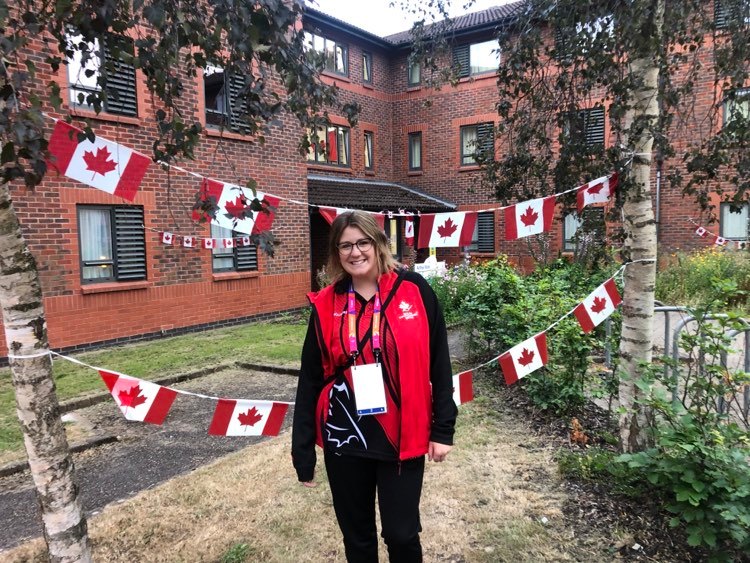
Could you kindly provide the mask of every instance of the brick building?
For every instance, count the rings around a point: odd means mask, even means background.
[[[300,129],[289,115],[273,126],[264,146],[253,142],[232,123],[231,108],[237,85],[219,68],[210,68],[184,92],[181,102],[185,112],[205,125],[204,138],[187,168],[192,173],[239,184],[254,177],[260,190],[298,203],[283,201],[272,228],[280,244],[273,259],[250,247],[210,250],[162,244],[160,231],[169,231],[181,236],[224,237],[233,235],[215,226],[194,224],[190,212],[200,181],[192,175],[151,166],[132,204],[52,173],[34,193],[13,188],[14,205],[25,237],[39,264],[51,348],[67,350],[170,334],[249,320],[303,307],[324,258],[328,227],[315,206],[431,212],[486,209],[498,205],[491,190],[481,184],[481,172],[473,157],[475,149],[498,151],[492,126],[497,125],[495,72],[500,61],[495,38],[498,26],[511,23],[519,2],[457,17],[451,30],[452,56],[462,75],[457,85],[436,91],[426,87],[418,65],[409,65],[410,41],[408,32],[382,38],[310,8],[303,21],[311,48],[328,54],[323,81],[337,84],[343,101],[358,102],[363,108],[355,128],[341,115],[333,115],[306,159],[298,153]],[[39,40],[34,46],[41,85],[53,78],[60,86],[65,102],[62,113],[91,118],[98,135],[149,155],[154,132],[154,106],[139,70],[118,66],[117,94],[98,116],[78,100],[90,87],[76,60],[53,75],[42,61],[48,46]],[[693,248],[702,244],[683,220],[693,205],[678,194],[658,192],[659,242],[664,249]],[[526,244],[503,242],[499,213],[480,213],[470,252],[482,258],[505,253],[520,263],[528,262]],[[747,207],[735,214],[722,204],[718,232],[727,238],[746,239]],[[578,219],[558,209],[552,250],[570,250]],[[408,263],[423,258],[403,244],[403,220],[398,217],[385,219],[394,254]],[[585,135],[593,143],[609,143],[605,106],[591,107]],[[734,104],[748,112],[750,88]],[[713,94],[712,72],[698,86]],[[448,260],[459,258],[459,250],[440,251]],[[0,332],[0,354],[8,353]],[[717,1],[716,18],[725,17]]]

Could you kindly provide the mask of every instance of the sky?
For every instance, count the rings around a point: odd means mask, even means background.
[[[384,36],[411,29],[415,16],[404,11],[397,5],[403,0],[396,0],[396,7],[389,7],[391,0],[306,0],[306,3],[323,12],[360,28],[380,36]],[[489,7],[505,4],[512,0],[475,0],[467,10],[463,6],[470,0],[445,0],[450,5],[449,16],[454,17],[473,12],[480,11]],[[427,23],[431,22],[428,18]]]

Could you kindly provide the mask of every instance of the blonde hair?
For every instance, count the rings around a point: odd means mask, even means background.
[[[344,230],[349,227],[357,227],[364,235],[372,240],[378,266],[379,274],[387,273],[396,269],[401,266],[391,255],[387,236],[375,219],[372,214],[359,211],[349,211],[337,216],[331,226],[329,241],[329,254],[327,272],[334,284],[339,281],[347,275],[341,263],[338,245]]]

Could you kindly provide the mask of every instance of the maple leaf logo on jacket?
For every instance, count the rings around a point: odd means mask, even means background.
[[[253,426],[259,421],[263,418],[258,412],[254,406],[245,412],[238,415],[238,419],[241,425],[246,426]]]
[[[535,224],[539,216],[536,212],[533,211],[532,207],[528,207],[527,210],[519,217],[525,226],[530,226]]]
[[[449,217],[443,225],[438,227],[437,230],[438,234],[443,238],[448,238],[452,236],[455,231],[456,231],[457,227]]]
[[[103,176],[115,169],[118,164],[113,160],[109,160],[111,155],[106,147],[101,147],[96,150],[96,155],[94,155],[93,151],[85,151],[82,157],[86,164],[87,169],[93,171],[94,175],[99,174]]]
[[[593,302],[590,310],[594,313],[600,313],[605,309],[607,304],[607,300],[603,298],[599,297],[594,297]]]
[[[521,354],[518,359],[518,363],[523,366],[529,365],[534,359],[534,352],[524,348]]]
[[[146,402],[146,397],[141,394],[141,390],[139,385],[134,385],[127,391],[123,390],[119,391],[118,396],[122,407],[132,407],[134,408]]]

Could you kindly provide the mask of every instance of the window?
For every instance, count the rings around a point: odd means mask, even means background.
[[[612,38],[614,34],[614,18],[612,13],[583,22],[576,23],[575,28],[557,28],[554,33],[555,47],[555,57],[559,60],[569,59],[574,54],[585,55],[592,48],[606,49],[606,45],[601,39]]]
[[[563,252],[577,252],[582,246],[592,243],[597,243],[603,240],[604,236],[604,209],[600,207],[589,207],[584,209],[580,216],[574,211],[565,215],[563,223]]]
[[[237,243],[237,238],[248,236],[244,234],[235,232],[230,229],[213,224],[211,224],[211,237],[219,241],[219,243],[212,251],[212,264],[214,272],[241,271],[257,271],[258,267],[257,256],[257,248],[254,243],[246,246]],[[223,248],[221,241],[228,238],[235,238],[235,243],[233,248]]]
[[[492,160],[494,157],[494,123],[483,123],[475,125],[461,127],[460,131],[461,143],[461,166],[477,164],[477,156],[484,160]]]
[[[372,57],[371,53],[363,52],[362,67],[362,76],[363,82],[368,83],[368,84],[372,83]]]
[[[471,244],[469,248],[470,251],[482,253],[495,253],[495,216],[494,212],[483,212],[478,213]]]
[[[566,142],[570,144],[581,144],[588,148],[604,148],[605,116],[604,108],[600,106],[595,107],[581,110],[574,112],[569,112],[564,116],[563,135]]]
[[[725,125],[737,120],[750,120],[750,88],[742,88],[734,91],[725,96],[723,107],[723,121]]]
[[[364,134],[364,168],[367,170],[372,170],[374,165],[374,136],[373,132],[365,131]]]
[[[106,35],[102,41],[84,42],[81,35],[71,32],[67,33],[67,47],[73,54],[67,61],[68,71],[69,93],[71,104],[95,110],[101,109],[108,113],[126,116],[137,116],[136,78],[135,67],[126,60],[134,55],[133,40],[112,35]],[[99,94],[103,98],[100,108],[93,98]],[[104,76],[104,93],[100,80]],[[89,57],[83,57],[84,53],[88,53]]]
[[[714,0],[714,22],[717,29],[726,28],[732,26],[741,26],[750,24],[750,0]]]
[[[422,170],[422,132],[416,132],[414,133],[410,133],[408,137],[408,148],[409,170]]]
[[[308,153],[308,161],[344,166],[350,166],[350,161],[349,156],[350,152],[350,128],[339,126],[329,126],[317,128],[317,139],[313,139],[313,134],[308,132],[311,143]]]
[[[408,86],[418,86],[421,82],[421,67],[419,61],[409,61],[408,68]]]
[[[83,283],[92,283],[110,281],[133,281],[146,279],[146,263],[144,217],[143,208],[138,206],[77,206],[81,277]]]
[[[208,64],[203,71],[206,126],[210,128],[226,128],[237,133],[250,134],[250,126],[243,122],[243,116],[247,104],[241,98],[246,82],[244,76],[226,73],[223,68]]]
[[[331,39],[313,33],[305,32],[305,39],[306,51],[313,52],[323,57],[324,61],[323,65],[325,70],[344,75],[348,75],[348,47]]]
[[[389,248],[391,253],[394,258],[399,259],[400,257],[400,240],[399,219],[395,218],[386,219],[385,224],[385,233],[388,239]]]
[[[748,240],[748,203],[743,204],[737,211],[732,211],[730,203],[721,203],[720,212],[720,236],[727,239],[734,240]]]
[[[453,59],[454,63],[458,68],[458,75],[462,77],[489,72],[497,72],[500,64],[500,55],[498,42],[494,40],[477,43],[460,45],[453,47]]]

